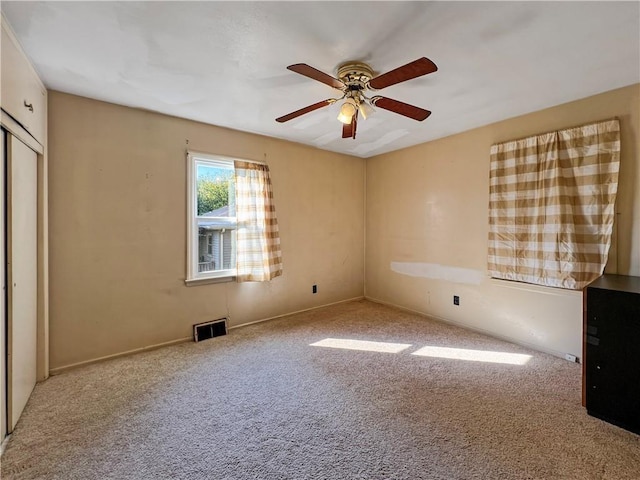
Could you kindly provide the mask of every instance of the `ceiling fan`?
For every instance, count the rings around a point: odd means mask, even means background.
[[[330,98],[316,103],[277,118],[277,122],[283,123],[305,114],[345,99],[337,119],[343,123],[342,138],[356,138],[356,133],[358,113],[365,119],[374,112],[374,106],[420,121],[426,119],[432,112],[400,101],[377,95],[370,97],[364,94],[369,90],[377,90],[437,71],[437,66],[429,59],[423,57],[414,61],[383,74],[375,77],[372,69],[369,65],[359,62],[348,62],[340,66],[337,71],[337,78],[331,76],[304,63],[289,65],[287,69],[328,85],[342,92],[342,98]]]

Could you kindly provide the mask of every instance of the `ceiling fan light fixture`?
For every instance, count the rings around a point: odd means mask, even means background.
[[[365,96],[367,92],[378,90],[425,75],[435,72],[439,69],[432,61],[424,56],[414,61],[380,75],[376,75],[369,65],[356,61],[350,61],[339,66],[337,72],[337,78],[327,74],[304,63],[300,63],[288,66],[287,69],[327,85],[341,92],[342,98],[332,98],[313,104],[280,117],[276,118],[277,122],[283,123],[323,107],[344,101],[341,106],[337,119],[343,124],[342,131],[342,138],[356,138],[356,133],[358,116],[366,119],[376,111],[373,107],[380,108],[419,121],[425,120],[432,112],[419,107],[392,99],[376,95],[371,98]]]
[[[339,121],[345,124],[351,124],[352,118],[356,112],[356,107],[352,102],[346,101],[341,107],[340,112],[337,118]]]
[[[363,101],[359,103],[358,108],[360,115],[366,120],[367,118],[375,113],[375,109],[367,103]]]

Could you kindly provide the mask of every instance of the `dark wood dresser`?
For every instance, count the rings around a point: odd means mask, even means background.
[[[640,277],[605,274],[588,286],[585,291],[583,385],[583,403],[586,407],[588,414],[636,433],[640,434]]]

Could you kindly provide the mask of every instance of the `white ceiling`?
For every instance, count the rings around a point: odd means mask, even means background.
[[[24,2],[3,1],[1,8],[47,88],[316,146],[322,149],[367,157],[414,145],[529,112],[640,82],[640,2]],[[380,94],[433,111],[427,120],[418,122],[384,110],[359,123],[357,139],[342,139],[338,103],[283,124],[275,123],[275,118],[326,98],[337,97],[335,89],[285,69],[290,64],[305,63],[334,76],[339,65],[348,60],[367,61],[378,75],[426,55],[440,67],[435,73],[380,90]]]

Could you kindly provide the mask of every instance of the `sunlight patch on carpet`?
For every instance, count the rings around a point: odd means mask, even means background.
[[[342,349],[377,352],[390,353],[398,353],[412,346],[411,344],[404,344],[384,342],[366,341],[360,340],[327,338],[326,339],[310,344],[310,346],[324,347]]]
[[[532,358],[531,355],[502,352],[476,350],[457,348],[426,346],[412,353],[412,355],[461,360],[518,365],[524,365]]]

